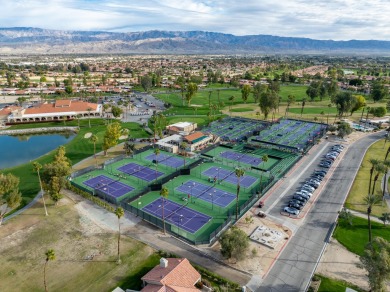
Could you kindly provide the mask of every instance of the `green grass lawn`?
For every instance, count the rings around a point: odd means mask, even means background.
[[[367,220],[359,217],[353,217],[352,226],[347,222],[343,219],[339,219],[338,225],[335,231],[333,236],[344,246],[350,251],[358,255],[362,255],[365,247],[368,242],[368,225]],[[390,227],[381,223],[371,221],[372,227],[372,237],[381,237],[389,241],[390,241]]]
[[[255,110],[257,110],[257,108],[253,107],[249,108],[251,107],[244,107],[242,108],[233,108],[232,107],[231,112],[247,112]]]
[[[99,139],[96,145],[96,151],[101,152],[102,148],[103,137],[106,129],[105,121],[101,119],[91,119],[91,128],[89,128],[87,120],[80,120],[80,130],[77,135],[72,141],[65,145],[66,149],[66,155],[71,161],[74,164],[89,156],[93,155],[93,144],[89,142],[89,140],[84,138],[85,134],[90,132],[96,135]],[[39,190],[39,182],[36,173],[32,172],[32,167],[30,163],[25,164],[12,168],[1,170],[5,173],[11,173],[20,178],[20,183],[19,187],[22,194],[23,201],[22,202],[21,207],[27,204],[36,195]],[[148,135],[140,125],[136,123],[122,123],[122,127],[130,129],[130,136],[135,138],[144,137],[148,137]],[[55,151],[52,151],[33,161],[38,161],[41,165],[51,162]],[[30,128],[35,127],[35,128],[39,127],[52,126],[53,123],[44,123],[40,124],[29,124]],[[78,124],[75,120],[66,124],[74,126]],[[62,126],[64,123],[58,123],[54,126]]]
[[[381,161],[385,158],[386,149],[383,148],[384,144],[384,140],[383,139],[373,144],[368,150],[363,160],[360,168],[356,176],[350,192],[346,201],[346,207],[357,211],[366,212],[366,206],[364,203],[363,199],[368,192],[369,180],[371,164],[370,164],[369,160],[373,158],[377,159]],[[372,212],[373,215],[379,217],[385,212],[389,212],[389,207],[385,204],[382,205],[374,206]],[[377,183],[376,188],[376,194],[381,195],[382,192],[379,181],[380,182],[383,176],[380,176]]]
[[[316,275],[321,278],[321,283],[318,292],[345,292],[346,288],[351,288],[357,291],[365,291],[350,283],[344,281],[328,278],[321,275]]]
[[[280,87],[280,91],[279,95],[282,97],[282,101],[287,101],[287,99],[288,95],[292,95],[295,96],[295,99],[297,102],[302,100],[304,97],[307,98],[306,91],[308,87],[309,86],[301,85],[281,85]]]

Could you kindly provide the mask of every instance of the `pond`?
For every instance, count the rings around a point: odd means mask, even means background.
[[[69,142],[76,136],[72,133],[58,133],[54,134],[31,135],[11,136],[0,136],[0,169],[2,169],[17,166],[26,163],[39,157],[55,149],[60,146]]]

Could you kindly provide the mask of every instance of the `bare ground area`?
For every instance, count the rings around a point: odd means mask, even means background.
[[[235,268],[253,274],[251,275],[263,276],[269,270],[275,259],[284,246],[291,234],[290,230],[275,223],[265,218],[261,218],[257,216],[252,216],[253,222],[251,223],[245,223],[245,216],[243,216],[235,226],[244,231],[249,236],[254,230],[258,226],[262,225],[274,229],[283,233],[284,237],[277,245],[275,249],[266,246],[251,240],[247,255],[245,259],[240,261],[225,260],[221,255],[220,250],[220,245],[218,242],[210,248],[203,248],[202,250],[211,256]],[[248,212],[247,215],[252,213]]]
[[[365,270],[357,267],[360,262],[358,256],[350,252],[344,247],[335,239],[332,238],[331,242],[328,245],[318,267],[317,272],[318,273],[327,277],[346,281],[364,289],[368,290],[368,280]]]
[[[45,261],[45,252],[49,249],[54,249],[56,256],[55,260],[49,262],[47,273],[48,291],[108,291],[116,286],[119,281],[123,281],[129,274],[142,270],[149,256],[155,253],[153,249],[141,243],[126,237],[122,237],[121,244],[122,265],[116,265],[117,253],[117,234],[118,222],[114,214],[104,214],[104,219],[93,214],[98,214],[92,204],[84,201],[75,203],[68,198],[63,198],[58,206],[49,205],[49,216],[45,217],[42,205],[38,203],[0,228],[0,291],[43,291],[43,269]],[[128,218],[123,218],[123,224],[129,226]]]

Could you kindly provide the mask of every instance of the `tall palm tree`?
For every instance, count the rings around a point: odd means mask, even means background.
[[[371,163],[370,176],[369,183],[368,194],[371,194],[371,190],[372,178],[374,171],[376,167],[379,163],[380,162],[376,159],[370,159],[369,162]]]
[[[88,108],[87,110],[88,114],[88,118],[89,128],[91,128],[90,118],[90,114],[92,110],[92,108]]]
[[[390,168],[390,160],[386,160],[383,162],[384,170],[384,180],[383,189],[382,198],[383,200],[386,192],[387,181],[388,177],[387,179],[387,174]]]
[[[306,98],[303,98],[302,100],[301,113],[301,117],[302,117],[304,109],[306,102]]]
[[[332,106],[332,104],[328,104],[327,120],[327,124],[329,124],[329,119],[330,109]]]
[[[120,218],[124,216],[124,209],[122,207],[118,207],[115,211],[115,215],[117,216],[118,220],[118,236],[117,253],[118,258],[117,260],[117,264],[119,264],[121,263],[120,254],[120,239],[121,235],[120,226]]]
[[[187,142],[183,142],[179,145],[181,146],[179,147],[182,151],[183,153],[184,151],[183,157],[184,155],[184,167],[186,163],[186,154],[185,149],[187,148],[188,144]]]
[[[229,114],[231,111],[232,104],[235,98],[235,96],[231,96],[230,98],[229,96],[230,105],[229,110]]]
[[[76,117],[78,124],[78,128],[80,128],[80,121],[81,115],[79,114],[77,114]]]
[[[44,197],[44,193],[42,185],[42,183],[40,175],[40,170],[42,167],[42,165],[41,164],[37,162],[33,162],[33,170],[37,172],[40,185],[40,188],[42,196],[43,206],[44,204],[45,215],[48,216],[48,214],[46,206]]]
[[[98,142],[98,138],[97,135],[93,134],[92,134],[89,139],[90,142],[93,143],[94,147],[94,153],[95,165],[97,166],[96,148],[96,143]]]
[[[371,224],[371,218],[370,218],[373,206],[379,204],[381,201],[381,197],[376,195],[368,194],[367,196],[363,198],[363,199],[367,206],[367,214],[369,234],[369,242],[371,245],[372,241],[372,237]]]
[[[211,106],[211,97],[212,91],[209,91],[208,101],[209,105],[209,109]]]
[[[374,178],[374,181],[372,190],[371,194],[375,195],[375,191],[376,183],[380,175],[381,174],[385,172],[385,165],[384,167],[383,163],[378,163],[375,169],[376,170],[376,174]]]
[[[156,164],[155,171],[156,176],[155,180],[157,181],[157,173],[158,161],[158,157],[160,153],[160,149],[159,148],[155,148],[154,151]]]
[[[264,168],[264,164],[268,162],[269,158],[267,154],[263,155],[261,159],[262,159],[262,165],[263,167],[261,168]],[[261,190],[260,196],[262,193],[262,180],[263,170],[261,170],[260,181],[260,192]]]
[[[385,159],[386,161],[390,152],[390,145],[387,151],[385,157]]]
[[[242,175],[243,177],[245,173],[244,169],[238,168],[235,169],[235,174],[237,178],[237,185],[236,202],[236,222],[238,219],[238,201],[240,189],[240,182]]]
[[[49,261],[55,260],[55,253],[53,249],[49,249],[45,254],[46,255],[46,259],[44,267],[44,284],[45,290],[46,292],[48,291],[47,287],[46,278],[46,272],[47,266]]]
[[[165,221],[164,207],[165,203],[165,199],[167,199],[169,194],[169,192],[168,188],[164,186],[165,187],[162,187],[160,191],[160,195],[162,200],[162,212],[163,226],[163,230],[164,234],[166,234]]]

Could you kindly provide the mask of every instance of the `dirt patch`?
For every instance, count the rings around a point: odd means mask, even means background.
[[[119,140],[123,140],[128,138],[128,135],[123,135],[119,137]]]
[[[131,273],[144,266],[143,262],[155,251],[139,242],[123,236],[121,242],[122,265],[116,265],[117,253],[117,239],[118,221],[114,214],[107,216],[107,222],[97,225],[98,217],[83,213],[87,207],[89,212],[89,204],[79,197],[75,204],[73,199],[66,197],[56,206],[48,199],[47,201],[49,216],[45,216],[43,208],[40,202],[20,215],[7,221],[5,225],[0,228],[0,291],[40,291],[44,289],[42,273],[45,260],[45,252],[49,249],[54,249],[57,258],[48,264],[47,279],[50,291],[109,291]],[[121,218],[124,231],[128,223],[126,218]],[[96,209],[92,209],[91,214],[97,213]],[[100,213],[104,214],[105,210],[100,208]]]
[[[337,241],[336,239],[332,238],[326,249],[324,254],[321,259],[320,263],[317,270],[318,273],[327,277],[346,281],[364,289],[368,290],[368,279],[366,275],[366,271],[357,267],[357,264],[361,264],[359,258],[357,255],[350,252]]]
[[[245,217],[240,219],[236,226],[245,232],[249,236],[254,230],[258,226],[262,225],[281,232],[286,236],[276,245],[275,249],[270,248],[254,241],[250,240],[250,245],[247,256],[244,260],[237,262],[226,260],[221,256],[219,241],[210,248],[203,248],[203,251],[207,253],[211,256],[226,263],[227,264],[233,267],[250,273],[254,275],[262,276],[268,272],[278,254],[283,248],[291,235],[291,231],[265,218],[261,218],[254,215],[252,223],[245,223]],[[251,215],[251,212],[246,213]]]

